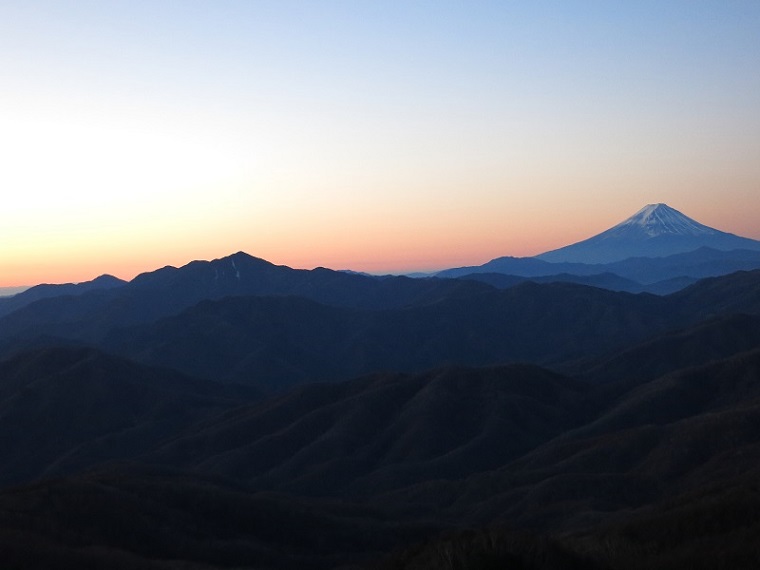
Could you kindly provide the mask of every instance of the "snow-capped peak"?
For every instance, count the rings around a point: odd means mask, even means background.
[[[694,220],[663,203],[647,205],[632,216],[610,229],[610,233],[619,233],[615,230],[629,230],[636,228],[649,236],[654,237],[660,235],[688,235],[693,236],[719,233],[717,231]]]
[[[649,204],[624,221],[601,233],[580,242],[541,254],[537,258],[543,261],[556,262],[609,263],[633,257],[662,257],[692,251],[704,247],[720,250],[748,249],[755,250],[760,249],[760,241],[745,238],[709,227],[692,219],[663,203]]]

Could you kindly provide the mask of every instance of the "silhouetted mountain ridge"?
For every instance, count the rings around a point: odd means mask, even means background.
[[[105,290],[124,286],[126,282],[113,276],[104,274],[90,281],[80,283],[56,284],[42,284],[31,287],[22,292],[10,297],[0,298],[0,317],[11,313],[38,300],[54,297],[80,295],[87,292],[97,290]]]
[[[204,302],[174,317],[163,319],[152,324],[113,331],[101,345],[109,350],[154,365],[165,366],[219,380],[249,383],[270,390],[299,383],[343,379],[381,370],[417,372],[446,363],[477,366],[513,362],[530,362],[575,370],[583,362],[718,315],[760,314],[760,305],[754,293],[760,285],[760,271],[739,273],[698,284],[670,296],[632,295],[566,283],[538,284],[527,282],[502,291],[491,290],[467,297],[452,298],[428,305],[383,311],[369,311],[332,308],[299,298],[243,297]]]
[[[101,288],[74,296],[60,296],[44,298],[25,305],[0,319],[0,343],[15,337],[29,338],[43,335],[94,342],[115,327],[149,322],[178,313],[204,300],[215,300],[230,296],[299,296],[332,306],[374,309],[394,308],[431,303],[451,297],[466,296],[491,289],[487,285],[472,282],[437,279],[413,279],[405,277],[370,277],[320,268],[308,271],[278,266],[243,253],[212,261],[195,261],[181,268],[167,267],[137,276],[132,282],[113,288]]]
[[[760,453],[760,270],[744,271],[700,281],[668,296],[623,293],[572,283],[516,283],[502,289],[464,280],[375,278],[325,270],[297,271],[238,254],[230,258],[159,270],[122,285],[38,299],[0,319],[0,338],[11,357],[0,361],[0,482],[25,486],[0,488],[0,550],[7,568],[357,568],[417,540],[424,542],[380,563],[382,568],[413,568],[442,562],[488,568],[494,565],[630,569],[641,563],[648,567],[691,568],[746,567],[755,561]],[[264,398],[252,385],[279,392]],[[698,260],[694,252],[682,255],[678,263]]]
[[[741,270],[752,270],[760,268],[760,251],[741,249],[722,251],[705,247],[660,258],[642,257],[633,257],[617,262],[595,264],[579,263],[550,262],[535,258],[521,258],[507,257],[497,258],[479,266],[453,268],[436,273],[440,278],[474,278],[478,274],[503,274],[516,277],[548,279],[556,281],[584,282],[584,278],[591,279],[599,275],[613,275],[637,284],[640,291],[649,291],[655,293],[670,293],[699,279],[724,275]],[[631,292],[638,292],[634,285],[626,284],[624,288],[619,286],[620,282],[612,281],[613,287]],[[679,288],[678,280],[687,280]],[[668,288],[667,281],[672,281],[672,285]],[[607,286],[601,281],[599,286]]]

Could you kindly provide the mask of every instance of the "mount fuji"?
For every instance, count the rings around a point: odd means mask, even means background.
[[[482,265],[447,269],[437,273],[437,277],[454,278],[466,277],[503,288],[525,280],[572,282],[620,291],[666,294],[685,287],[699,279],[760,268],[760,241],[742,237],[715,229],[700,223],[665,204],[648,204],[631,217],[603,232],[586,240],[532,257],[498,257]]]
[[[647,205],[632,216],[611,228],[586,240],[538,255],[537,259],[553,263],[569,263],[606,264],[634,257],[658,258],[692,251],[706,247],[716,250],[727,251],[739,249],[752,250],[760,250],[760,241],[742,237],[703,225],[664,203]]]

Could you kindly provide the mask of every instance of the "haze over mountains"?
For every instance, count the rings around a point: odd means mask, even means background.
[[[4,568],[495,568],[748,568],[760,561],[756,538],[760,529],[760,243],[706,227],[661,204],[646,207],[630,219],[593,238],[531,259],[500,258],[478,268],[453,269],[434,277],[368,276],[324,269],[296,270],[243,254],[148,272],[127,283],[107,275],[83,284],[37,286],[0,302],[0,543]],[[577,263],[615,251],[639,256],[605,263]]]
[[[492,283],[497,286],[501,284],[513,285],[522,278],[538,278],[542,281],[571,281],[615,290],[664,294],[674,292],[702,278],[721,275],[734,271],[760,268],[760,242],[714,229],[695,221],[665,204],[650,204],[619,224],[586,240],[529,258],[499,257],[480,266],[453,268],[436,273],[441,277],[466,277]],[[498,275],[508,275],[513,278],[509,281]]]
[[[647,205],[628,219],[597,235],[580,242],[541,254],[538,258],[549,262],[610,263],[633,257],[663,257],[704,248],[726,251],[741,249],[760,250],[760,241],[741,237],[706,226],[692,219],[663,203]]]

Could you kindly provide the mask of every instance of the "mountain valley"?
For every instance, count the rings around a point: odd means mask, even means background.
[[[760,524],[760,254],[748,240],[704,226],[663,205],[650,205],[608,233],[536,258],[500,258],[477,268],[456,268],[429,277],[371,276],[325,269],[295,270],[243,254],[145,273],[128,282],[107,276],[82,284],[41,285],[0,300],[0,548],[4,568],[273,569],[562,568],[750,568],[760,563],[756,539]],[[624,252],[651,237],[660,255],[581,264],[571,257],[603,241]],[[738,248],[721,251],[714,238]]]

